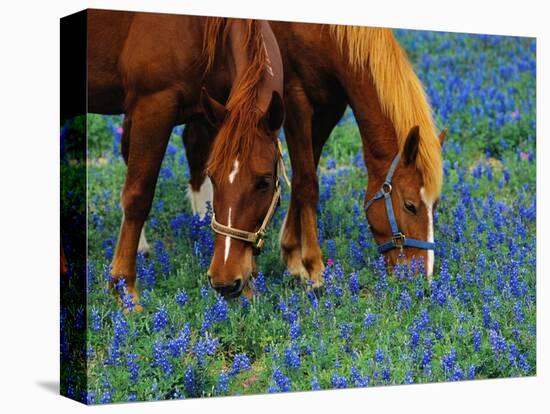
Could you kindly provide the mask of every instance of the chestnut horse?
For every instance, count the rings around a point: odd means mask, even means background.
[[[279,192],[277,175],[280,157],[277,135],[283,119],[284,110],[282,101],[283,85],[282,63],[276,40],[268,24],[262,21],[91,10],[88,14],[88,107],[90,112],[109,114],[124,113],[122,153],[128,168],[121,196],[123,216],[119,237],[112,265],[111,288],[123,277],[136,310],[140,310],[136,285],[136,256],[138,245],[147,246],[142,230],[150,209],[161,163],[172,129],[176,125],[202,119],[201,131],[207,131],[211,138],[218,133],[209,159],[204,158],[213,181],[214,211],[221,229],[230,228],[226,232],[257,232],[257,224],[267,220]],[[221,234],[216,237],[213,258],[209,273],[211,285],[223,294],[232,296],[239,294],[253,270],[253,244]]]
[[[433,219],[442,184],[442,165],[441,148],[445,133],[437,137],[432,117],[432,111],[423,88],[406,55],[389,29],[300,23],[270,22],[280,47],[284,62],[286,116],[284,126],[293,172],[290,206],[283,225],[280,241],[283,259],[290,273],[298,276],[315,287],[322,285],[323,261],[317,235],[316,207],[319,199],[317,168],[323,146],[345,110],[346,106],[350,105],[356,118],[362,139],[364,160],[368,171],[368,182],[365,198],[365,213],[380,252],[384,254],[389,265],[395,265],[401,256],[406,262],[415,257],[423,260],[425,273],[429,276],[433,273],[434,257]],[[193,142],[201,140],[187,136],[186,150],[195,153]],[[199,182],[192,169],[192,181]]]

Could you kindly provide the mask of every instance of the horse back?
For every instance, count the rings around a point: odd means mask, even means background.
[[[123,112],[124,93],[123,78],[119,68],[119,60],[127,38],[135,13],[122,11],[101,10],[89,9],[88,14],[88,99],[89,111],[98,113],[115,114]]]
[[[89,77],[89,112],[108,113],[120,113],[128,111],[136,97],[170,89],[187,99],[186,105],[193,104],[191,97],[198,97],[204,66],[202,60],[202,39],[204,18],[191,16],[154,13],[124,12],[93,10],[89,17],[89,37],[88,41],[89,57],[88,69]]]

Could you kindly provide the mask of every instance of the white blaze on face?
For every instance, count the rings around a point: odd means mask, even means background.
[[[231,241],[231,237],[227,236],[225,238],[224,263],[225,264],[228,258],[230,249]],[[231,227],[231,208],[229,208],[228,213],[228,217],[227,226],[230,227]]]
[[[233,168],[229,175],[229,183],[231,184],[233,183],[235,178],[238,173],[239,169],[239,160],[237,159],[235,159],[233,166]]]
[[[433,201],[429,200],[426,196],[425,191],[423,186],[420,190],[421,199],[424,203],[426,207],[428,223],[427,240],[428,242],[433,243],[434,241],[433,216]],[[427,260],[426,267],[427,275],[430,276],[433,274],[434,262],[434,250],[427,250]]]
[[[228,177],[229,183],[232,185],[239,170],[239,160],[236,158],[233,164],[233,168],[230,173]],[[231,237],[227,236],[225,238],[224,262],[224,265],[228,259],[231,243]],[[227,226],[231,228],[231,216],[232,210],[229,206],[228,213]]]

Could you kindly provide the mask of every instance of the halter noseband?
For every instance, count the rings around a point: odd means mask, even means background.
[[[281,143],[278,139],[278,157],[276,171],[275,190],[269,208],[259,229],[255,232],[251,232],[227,226],[218,222],[215,217],[215,213],[212,214],[211,227],[215,233],[253,244],[254,255],[258,255],[264,245],[264,237],[266,233],[266,229],[272,218],[280,201],[281,191],[279,180],[279,177],[282,175],[286,183],[290,186],[290,182],[287,176],[282,155],[282,147]]]
[[[365,214],[369,207],[377,200],[384,198],[388,219],[392,233],[392,237],[390,241],[378,245],[378,252],[382,254],[397,248],[402,252],[404,247],[409,247],[428,250],[435,250],[435,243],[408,238],[399,230],[395,217],[391,196],[393,176],[400,159],[400,154],[398,153],[392,162],[389,169],[384,182],[378,192],[365,204]]]

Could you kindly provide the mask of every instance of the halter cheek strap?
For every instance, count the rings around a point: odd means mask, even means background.
[[[251,232],[227,226],[220,223],[216,220],[214,213],[212,214],[211,227],[213,231],[219,234],[246,242],[251,243],[253,246],[255,255],[259,254],[264,244],[264,237],[266,233],[266,230],[280,202],[281,190],[279,182],[279,177],[282,176],[287,184],[290,186],[290,182],[286,172],[282,155],[282,146],[280,141],[278,139],[278,157],[276,171],[275,191],[268,210],[260,227],[257,231]]]
[[[417,248],[427,250],[435,250],[435,243],[414,239],[408,238],[400,231],[396,221],[391,197],[393,176],[400,160],[400,154],[397,154],[390,166],[384,182],[380,188],[371,199],[369,199],[365,206],[365,214],[368,210],[368,209],[375,201],[383,198],[385,203],[386,211],[392,234],[391,240],[378,245],[378,252],[382,254],[397,248],[402,252],[405,247]]]

